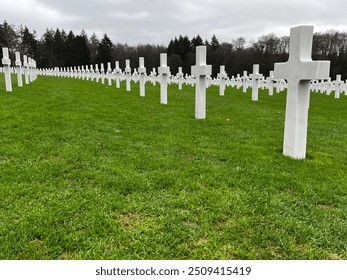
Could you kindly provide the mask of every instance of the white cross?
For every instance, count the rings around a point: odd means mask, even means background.
[[[344,84],[343,80],[342,82],[341,79],[341,75],[337,75],[336,77],[336,81],[333,82],[333,83],[335,87],[335,94],[334,98],[337,99],[341,98],[340,97],[340,93],[342,88]]]
[[[258,101],[258,96],[259,80],[264,76],[261,74],[259,74],[259,66],[259,65],[257,64],[253,65],[253,73],[249,75],[252,80],[252,101]]]
[[[145,96],[145,83],[146,69],[144,65],[144,57],[139,57],[139,65],[138,72],[140,76],[139,78],[140,84],[140,96]]]
[[[115,62],[115,66],[116,82],[116,88],[120,88],[120,78],[121,70],[119,66],[119,61],[117,61]]]
[[[274,71],[270,71],[269,76],[266,80],[268,81],[268,90],[269,96],[273,96],[273,87],[275,79],[274,78]]]
[[[9,58],[9,52],[8,48],[4,47],[2,49],[3,57],[2,61],[3,69],[5,76],[5,81],[6,91],[12,91],[11,73],[10,64],[11,66],[11,61]]]
[[[96,63],[95,68],[95,74],[96,80],[94,81],[99,82],[100,75],[98,63],[97,65]]]
[[[126,65],[125,69],[126,77],[126,91],[131,91],[131,75],[130,60],[128,59],[126,59]]]
[[[168,76],[170,69],[171,68],[167,67],[167,54],[165,53],[161,53],[160,56],[160,67],[158,67],[158,72],[161,76],[160,87],[160,103],[163,104],[167,104],[167,92]]]
[[[226,66],[222,65],[220,67],[220,73],[218,74],[219,80],[219,94],[220,96],[224,96],[225,89],[226,85],[226,81],[228,77],[226,72],[225,71],[225,67]]]
[[[182,68],[181,66],[180,68],[179,66],[177,75],[178,79],[178,89],[181,90],[182,90],[183,75]]]
[[[93,65],[90,65],[91,80],[92,81],[94,81],[95,75],[94,68],[93,70]]]
[[[206,76],[211,75],[212,73],[212,65],[206,65],[206,46],[197,46],[196,49],[196,65],[191,67],[192,76],[193,74],[196,78],[195,93],[195,119],[206,119]]]
[[[241,77],[243,82],[243,92],[246,93],[247,91],[247,86],[248,80],[247,71],[243,71],[243,76]]]
[[[152,73],[153,74],[152,81],[152,85],[155,86],[156,86],[157,75],[156,72],[156,68],[153,68]]]
[[[20,54],[19,52],[15,52],[15,56],[16,58],[15,63],[17,70],[17,77],[18,87],[22,87],[23,85],[22,74],[22,70],[21,68],[22,64],[20,58]]]
[[[329,77],[330,61],[312,61],[311,57],[313,36],[313,26],[299,26],[290,29],[290,47],[289,60],[285,63],[276,63],[274,72],[276,79],[286,79],[288,83],[288,87],[286,107],[285,128],[283,150],[284,155],[297,159],[304,159],[306,155],[307,129],[309,101],[310,87],[310,80],[315,79],[326,79]]]

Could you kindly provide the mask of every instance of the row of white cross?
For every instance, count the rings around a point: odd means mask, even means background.
[[[23,68],[22,63],[20,57],[20,53],[15,51],[15,58],[16,56],[15,65],[15,72],[17,75],[17,81],[18,87],[23,87],[23,74],[25,79],[25,84],[28,84],[33,81],[37,79],[36,65],[36,61],[33,59],[24,55],[23,58]],[[2,61],[3,68],[0,71],[4,73],[5,79],[5,83],[6,91],[12,91],[12,84],[11,75],[14,71],[11,67],[11,61],[9,57],[9,52],[8,48],[4,47],[2,49],[3,56]]]
[[[16,61],[17,67],[11,67],[11,74],[17,74],[18,80],[18,86],[22,86],[22,80],[20,75],[27,71],[26,80],[27,85],[30,81],[31,73],[37,75],[76,78],[84,80],[89,80],[103,83],[107,80],[110,87],[115,80],[117,88],[119,88],[119,81],[126,81],[126,73],[119,68],[119,62],[116,60],[116,68],[112,69],[109,61],[107,71],[105,71],[103,62],[100,68],[95,64],[95,72],[92,65],[88,66],[68,67],[57,67],[50,69],[35,69],[29,66],[25,72],[26,67],[21,68],[20,54],[17,52],[18,59]],[[224,96],[227,87],[243,88],[243,92],[247,92],[247,88],[252,88],[252,101],[258,101],[257,89],[267,89],[270,96],[275,92],[281,92],[288,87],[285,79],[274,79],[274,71],[270,71],[269,77],[265,78],[260,74],[258,74],[259,65],[254,65],[254,72],[248,76],[245,70],[242,77],[238,73],[236,77],[229,78],[225,70],[225,66],[221,65],[220,71],[215,79],[207,75],[207,87],[214,86],[219,86],[219,95]],[[333,90],[335,93],[335,98],[339,100],[341,92],[347,94],[347,83],[341,81],[341,75],[337,75],[336,80],[332,82],[330,77],[328,80],[312,80],[310,84],[310,89],[314,92],[325,93],[329,96]],[[171,75],[170,70],[167,81],[168,85],[177,84],[180,91],[183,84],[189,85],[195,87],[195,76],[182,73],[182,67],[179,67],[179,72],[175,75]],[[160,82],[161,75],[157,75],[155,67],[148,76],[145,71],[145,78],[144,82],[150,82],[155,86],[157,82]],[[140,76],[138,71],[135,67],[131,76],[131,80],[136,83],[139,82]],[[0,67],[0,73],[4,72],[4,69]],[[24,65],[31,65],[29,64],[24,62]]]
[[[170,69],[167,65],[167,54],[160,54],[160,65],[158,69],[159,77],[155,74],[155,68],[147,78],[143,57],[139,57],[139,67],[135,74],[131,75],[130,61],[127,59],[124,74],[119,67],[119,61],[116,62],[116,67],[113,71],[109,62],[106,72],[102,63],[100,71],[96,65],[94,70],[92,64],[89,69],[88,66],[68,69],[38,70],[38,74],[78,78],[104,81],[106,77],[110,86],[114,79],[118,89],[122,80],[126,80],[126,90],[130,91],[130,80],[140,81],[140,96],[145,96],[145,82],[151,80],[154,84],[159,78],[160,86],[160,104],[167,104],[167,85],[173,81],[178,83],[180,90],[184,82],[195,85],[195,119],[206,119],[206,88],[210,85],[218,82],[220,87],[220,95],[224,95],[225,87],[231,85],[240,87],[242,83],[244,93],[252,81],[252,100],[257,101],[259,86],[267,85],[271,96],[273,92],[273,87],[276,81],[276,88],[282,90],[287,87],[287,93],[285,126],[283,150],[284,155],[297,159],[304,159],[306,155],[307,129],[310,89],[319,90],[325,89],[328,95],[334,88],[337,99],[344,85],[339,75],[334,83],[329,80],[330,61],[312,61],[311,57],[313,33],[313,26],[300,26],[291,29],[290,38],[290,47],[289,60],[285,63],[278,63],[274,64],[274,70],[266,80],[259,72],[259,65],[253,65],[253,73],[248,76],[245,70],[243,76],[229,79],[225,71],[225,67],[221,66],[217,80],[211,80],[212,66],[206,64],[206,46],[200,46],[196,48],[196,65],[191,67],[192,76],[183,77],[182,69],[180,68],[178,73],[175,77],[171,76]],[[4,71],[7,78],[10,74],[10,64],[7,51],[3,58]]]

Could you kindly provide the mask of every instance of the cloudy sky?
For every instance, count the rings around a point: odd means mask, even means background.
[[[220,41],[228,42],[238,37],[244,37],[248,40],[257,38],[262,35],[272,33],[279,35],[289,35],[289,27],[304,24],[315,25],[315,31],[324,31],[328,29],[347,31],[347,1],[343,0],[215,0],[93,0],[0,0],[0,20],[17,25],[24,24],[31,30],[35,30],[40,37],[47,28],[71,30],[78,35],[83,28],[90,36],[94,31],[100,39],[105,32],[109,35],[112,41],[131,44],[144,43],[167,44],[171,38],[180,34],[192,37],[198,34],[204,39],[210,39],[214,33]]]

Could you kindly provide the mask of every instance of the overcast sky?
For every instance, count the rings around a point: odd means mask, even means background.
[[[228,42],[238,37],[244,37],[248,40],[257,38],[262,35],[273,33],[280,35],[289,35],[290,27],[303,24],[314,25],[316,31],[324,31],[328,29],[347,31],[347,1],[341,0],[241,0],[112,0],[0,0],[0,20],[17,25],[24,24],[31,30],[35,30],[40,37],[46,28],[72,30],[78,35],[83,28],[90,37],[94,31],[100,39],[106,32],[114,43],[118,42],[131,44],[144,43],[167,44],[173,36],[187,35],[191,38],[199,34],[204,39],[210,39],[215,33],[220,42]]]

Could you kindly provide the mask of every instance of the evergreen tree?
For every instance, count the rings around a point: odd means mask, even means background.
[[[204,44],[202,38],[198,35],[192,39],[191,42],[192,47],[191,45],[191,47],[193,51],[194,51],[197,46],[202,46]]]
[[[4,20],[3,24],[0,24],[0,47],[8,47],[11,52],[15,51],[18,47],[18,39],[20,36],[21,35],[17,34],[14,26],[10,25],[5,21]]]
[[[88,46],[88,39],[86,34],[83,29],[81,33],[81,34],[76,36],[74,42],[74,49],[77,55],[78,65],[83,65],[83,66],[91,64],[90,63],[90,52]]]
[[[96,35],[97,34],[93,33],[89,40],[88,45],[89,50],[90,54],[90,63],[94,64],[97,63],[97,56],[98,50],[99,40]]]
[[[220,44],[217,38],[216,39],[215,33],[212,37],[211,42],[212,50],[214,51],[219,48]]]
[[[65,65],[64,56],[64,40],[62,34],[59,29],[57,29],[54,35],[54,40],[53,51],[54,59],[53,59],[55,67],[61,67]]]
[[[74,31],[70,31],[67,36],[65,40],[64,47],[65,60],[65,64],[64,66],[68,67],[75,66],[77,62],[76,55],[76,51],[75,53],[74,46],[75,36],[73,32]]]
[[[112,60],[113,45],[111,40],[110,39],[107,35],[108,34],[104,34],[104,35],[98,46],[97,51],[97,63],[102,63],[106,64],[107,62],[111,62]]]
[[[47,29],[45,33],[43,35],[40,43],[41,47],[42,63],[42,67],[46,68],[50,68],[55,67],[54,49],[54,45],[55,43],[54,39],[55,31],[51,29]]]
[[[22,33],[21,52],[29,56],[37,58],[38,47],[38,43],[36,38],[35,33],[31,33],[27,27],[25,26]]]

